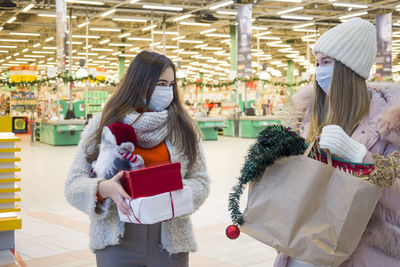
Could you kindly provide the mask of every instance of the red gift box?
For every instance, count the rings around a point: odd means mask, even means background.
[[[183,189],[182,178],[180,170],[182,165],[179,163],[169,163],[167,164],[145,168],[126,172],[123,180],[123,184],[127,193],[133,198],[147,197],[156,195],[177,190]]]

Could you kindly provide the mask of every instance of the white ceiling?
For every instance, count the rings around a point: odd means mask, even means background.
[[[312,45],[319,34],[340,23],[341,16],[363,13],[361,17],[375,23],[375,14],[383,14],[393,12],[393,29],[394,51],[400,51],[400,2],[392,0],[375,1],[371,0],[362,1],[292,0],[296,2],[261,0],[253,1],[237,0],[235,4],[231,4],[215,9],[209,9],[214,5],[228,1],[180,0],[160,1],[113,1],[87,0],[87,2],[97,2],[97,5],[78,3],[83,1],[67,1],[68,14],[72,11],[73,44],[72,51],[74,70],[78,67],[80,57],[85,59],[86,33],[86,26],[77,27],[89,20],[89,64],[104,66],[116,74],[118,69],[118,52],[125,53],[127,65],[138,51],[151,48],[163,53],[163,20],[166,22],[166,41],[166,55],[171,57],[177,64],[179,60],[183,68],[190,68],[189,77],[194,77],[200,71],[205,71],[207,79],[215,81],[217,79],[226,80],[229,76],[229,53],[230,45],[229,38],[230,26],[236,23],[235,12],[237,5],[253,2],[253,27],[260,27],[253,29],[253,63],[255,73],[259,62],[280,71],[284,75],[288,59],[294,59],[296,69],[302,73],[307,65],[307,43]],[[28,1],[13,1],[18,5],[14,10],[0,10],[0,23],[3,28],[0,32],[0,72],[5,73],[10,65],[27,64],[34,63],[39,66],[45,76],[47,65],[56,65],[56,21],[55,0],[33,1],[34,5],[29,11],[23,10],[32,2]],[[182,11],[148,9],[148,5],[177,8]],[[281,16],[306,16],[309,20],[285,18]],[[207,14],[218,18],[216,22],[204,20]],[[153,30],[142,30],[150,25],[155,25]],[[188,15],[185,19],[173,21],[184,15]],[[216,29],[208,34],[202,32],[210,29]],[[300,28],[293,28],[303,24],[311,24]],[[20,35],[22,33],[30,33],[36,36]],[[309,43],[303,38],[309,34]],[[398,64],[399,59],[395,57],[394,65]],[[261,34],[259,40],[255,37],[257,33]],[[347,4],[356,4],[351,9]],[[13,22],[8,21],[13,17],[17,17]],[[194,26],[191,22],[203,23]],[[151,46],[152,41],[160,44]],[[117,44],[126,44],[123,48]],[[398,52],[394,52],[394,57],[398,56]],[[298,56],[292,51],[299,51]],[[111,14],[104,14],[107,10]],[[312,54],[310,60],[313,65]],[[129,35],[121,38],[123,34]],[[23,40],[18,42],[11,40]]]

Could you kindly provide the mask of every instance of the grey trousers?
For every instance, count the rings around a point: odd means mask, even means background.
[[[188,253],[179,253],[170,255],[167,251],[161,248],[161,223],[150,225],[143,225],[128,223],[126,223],[124,236],[119,245],[109,246],[101,250],[96,250],[96,259],[98,267],[189,267],[189,260]]]

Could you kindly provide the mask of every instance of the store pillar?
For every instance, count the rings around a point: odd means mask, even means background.
[[[237,35],[236,31],[237,29],[236,25],[230,25],[230,39],[231,43],[230,54],[230,70],[236,72],[237,68]]]
[[[288,60],[287,63],[288,63],[287,72],[287,83],[294,83],[294,62],[292,60]],[[287,90],[288,90],[290,95],[293,95],[293,89],[292,87],[288,87]]]
[[[119,57],[119,61],[118,59],[119,65],[119,79],[121,80],[125,72],[125,57]]]
[[[230,62],[231,80],[235,79],[236,78],[237,70],[237,26],[235,25],[230,25],[230,37],[231,41],[230,56]],[[240,125],[240,115],[239,111],[240,111],[238,107],[235,107],[234,110],[233,119],[232,117],[233,125],[233,134],[235,137],[239,137]],[[239,103],[239,85],[238,87],[239,81],[234,90],[235,95],[234,98],[237,103]],[[227,122],[231,121],[229,118]],[[233,98],[232,96],[231,99]]]

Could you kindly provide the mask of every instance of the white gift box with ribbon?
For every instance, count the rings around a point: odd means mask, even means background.
[[[148,197],[143,197],[130,200],[125,198],[126,203],[130,206],[132,215],[126,216],[118,209],[119,218],[123,222],[139,224],[152,224],[173,219],[175,217],[192,214],[194,210],[193,203],[193,191],[188,187],[184,187],[183,189],[164,193]]]

